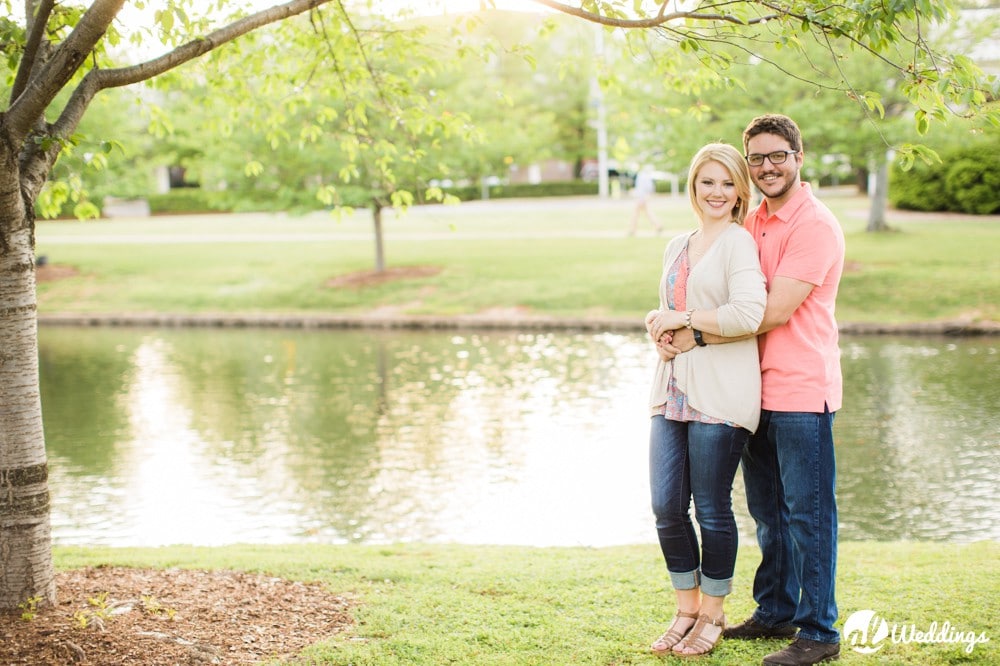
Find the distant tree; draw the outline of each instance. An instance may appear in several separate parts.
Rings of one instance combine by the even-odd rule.
[[[401,189],[410,189],[419,202],[425,199],[429,182],[478,182],[488,176],[505,176],[513,163],[524,166],[549,157],[577,162],[592,151],[593,131],[589,126],[588,100],[594,27],[567,17],[496,11],[485,21],[467,14],[457,27],[453,16],[427,17],[409,22],[411,34],[419,35],[419,45],[409,50],[431,62],[421,65],[418,76],[413,62],[407,63],[410,84],[421,91],[438,114],[462,129],[425,136],[400,136],[398,132],[384,135],[399,145],[420,145],[422,158],[401,172],[402,162],[395,165]],[[200,136],[200,144],[217,146],[211,151],[202,150],[188,161],[202,183],[211,188],[224,183],[231,206],[258,206],[265,195],[271,207],[315,208],[317,183],[336,184],[337,203],[368,206],[367,187],[358,177],[342,183],[338,174],[352,163],[339,145],[346,118],[347,100],[360,97],[311,93],[314,101],[288,112],[287,125],[306,127],[316,108],[332,109],[336,115],[323,123],[324,132],[308,142],[272,142],[251,118],[266,101],[252,108],[229,109],[215,87],[200,84],[196,90],[173,92],[163,105],[173,119],[174,131],[163,139],[169,143],[177,133]],[[242,150],[222,150],[226,144],[237,144]],[[318,81],[329,74],[317,73],[312,79]],[[238,52],[228,57],[243,58]]]
[[[567,18],[497,11],[463,38],[461,49],[480,53],[481,58],[468,58],[451,83],[456,98],[463,100],[463,106],[483,137],[482,146],[458,156],[455,172],[476,178],[505,175],[512,165],[524,167],[543,159],[559,159],[578,165],[592,150],[594,133],[590,125],[589,93],[593,70],[593,38],[590,26]]]
[[[249,36],[238,45],[194,68],[200,82],[195,90],[173,93],[167,104],[176,125],[201,139],[203,149],[189,156],[187,163],[204,187],[219,190],[232,209],[252,208],[267,200],[268,209],[367,208],[372,212],[375,252],[374,271],[383,272],[386,266],[382,213],[386,207],[406,207],[415,200],[445,197],[441,189],[429,187],[430,181],[447,173],[447,164],[435,148],[445,141],[454,146],[473,141],[477,135],[457,101],[432,85],[441,72],[454,66],[451,60],[440,57],[444,35],[430,36],[425,25],[411,21],[389,25],[341,18],[341,25],[323,25],[323,19],[311,17],[313,32],[297,18],[276,29],[274,35]],[[328,54],[332,66],[325,66],[312,55],[317,48]],[[186,117],[184,108],[193,101],[198,108],[192,117]],[[254,99],[254,104],[231,104],[232,99]],[[236,68],[244,70],[239,78],[226,74]]]

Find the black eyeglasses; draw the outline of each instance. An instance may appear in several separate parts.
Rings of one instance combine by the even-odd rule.
[[[787,159],[788,155],[794,155],[800,151],[794,150],[787,150],[785,151],[777,151],[766,154],[755,153],[749,154],[744,157],[749,165],[754,167],[761,166],[764,162],[765,158],[769,160],[773,165],[783,164]]]

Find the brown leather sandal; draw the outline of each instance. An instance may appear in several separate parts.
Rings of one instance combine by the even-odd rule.
[[[685,657],[691,657],[707,655],[715,648],[721,639],[725,626],[725,616],[723,615],[715,620],[702,613],[693,627],[681,641],[676,644],[672,649],[674,655]],[[712,641],[704,635],[707,626],[714,626],[719,627],[719,634]],[[690,648],[692,652],[682,651]]]
[[[651,646],[651,651],[658,654],[668,652],[683,639],[691,629],[691,625],[683,630],[679,629],[678,624],[681,618],[687,618],[696,620],[697,625],[698,614],[685,612],[681,611],[677,611],[668,630],[655,641]]]

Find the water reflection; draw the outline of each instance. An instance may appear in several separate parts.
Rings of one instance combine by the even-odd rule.
[[[857,509],[841,516],[846,533],[876,534],[889,529],[894,537],[903,539],[963,541],[999,537],[1000,508],[995,491],[1000,465],[1000,420],[996,407],[1000,402],[1000,361],[994,341],[903,340],[848,340],[843,346],[847,409],[842,411],[842,458],[838,488],[843,497],[864,500]]]
[[[69,329],[44,326],[40,332],[42,394],[53,498],[53,532],[56,543],[116,545],[416,541],[548,545],[602,545],[653,542],[646,478],[646,398],[652,355],[639,334],[461,333],[378,331]],[[997,372],[1000,360],[994,340],[864,339],[844,340],[846,403],[837,420],[842,537],[846,539],[926,539],[961,541],[1000,537],[1000,509],[994,493],[1000,455]],[[736,508],[745,539],[753,535],[738,486]]]

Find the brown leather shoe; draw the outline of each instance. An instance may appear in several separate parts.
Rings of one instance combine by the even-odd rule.
[[[787,625],[779,627],[772,627],[759,623],[752,616],[742,623],[726,627],[724,631],[723,636],[727,638],[750,640],[761,638],[789,638],[795,635],[797,631],[796,627],[791,625]]]
[[[780,651],[765,657],[762,663],[766,666],[809,666],[839,659],[840,653],[839,643],[824,643],[802,638],[797,638],[787,647]]]

